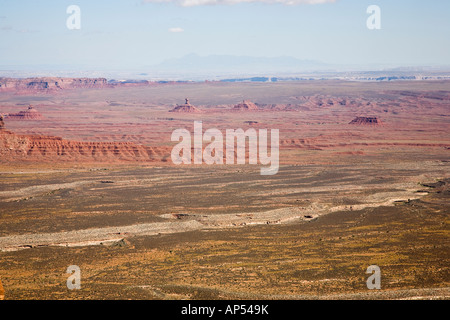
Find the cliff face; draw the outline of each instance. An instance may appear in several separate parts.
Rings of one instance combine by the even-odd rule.
[[[64,89],[81,88],[99,88],[110,87],[110,86],[105,78],[69,78],[47,77],[41,78],[27,78],[23,79],[7,78],[0,78],[0,91],[51,91]]]
[[[25,135],[17,135],[9,131],[4,130],[0,130],[0,161],[33,161],[56,162],[106,162],[110,163],[123,162],[165,162],[166,158],[170,157],[170,149],[165,147],[151,147],[125,142],[82,142],[66,140],[59,137],[47,136]]]

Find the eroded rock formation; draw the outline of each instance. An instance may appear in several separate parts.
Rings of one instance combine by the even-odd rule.
[[[26,111],[21,111],[17,113],[11,113],[7,115],[8,120],[38,120],[43,119],[43,116],[35,109],[30,105]]]
[[[16,91],[33,92],[52,91],[64,89],[81,88],[102,88],[110,86],[105,78],[71,78],[49,77],[44,77],[40,78],[26,78],[22,79],[10,78],[0,78],[0,91]]]
[[[378,126],[383,124],[380,119],[379,119],[376,117],[356,117],[356,118],[352,120],[349,124],[364,125]]]
[[[178,105],[168,112],[175,112],[192,113],[196,113],[201,112],[199,109],[189,103],[189,99],[187,97],[185,100],[185,104],[181,105]]]
[[[252,102],[245,100],[243,100],[242,103],[240,103],[234,106],[234,110],[258,110],[258,109],[257,105]]]
[[[165,162],[170,155],[170,148],[166,147],[153,147],[141,145],[130,142],[85,142],[66,140],[59,137],[38,135],[18,135],[6,130],[0,130],[0,161],[34,161],[57,162],[83,161],[88,162],[127,162],[131,161],[158,162]]]

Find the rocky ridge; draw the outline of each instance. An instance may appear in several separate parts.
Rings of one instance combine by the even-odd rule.
[[[49,77],[41,77],[37,78],[25,78],[21,79],[11,78],[0,78],[0,91],[23,91],[30,92],[55,91],[64,89],[85,88],[102,88],[111,87],[106,78],[71,78]]]
[[[60,162],[82,161],[91,162],[131,162],[165,162],[168,155],[170,155],[170,150],[165,147],[153,147],[136,144],[132,142],[87,142],[66,140],[59,137],[40,135],[19,135],[3,129],[0,132],[0,161],[29,161],[33,162],[37,161]],[[0,121],[0,128],[4,128],[1,123]]]

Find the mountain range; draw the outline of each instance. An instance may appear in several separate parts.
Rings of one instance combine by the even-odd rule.
[[[214,55],[202,56],[195,54],[189,54],[179,58],[168,59],[157,65],[150,67],[150,69],[161,72],[195,73],[225,74],[261,74],[285,72],[297,72],[329,69],[329,65],[319,61],[311,60],[305,60],[287,56],[273,57],[258,57],[246,56],[224,55]]]

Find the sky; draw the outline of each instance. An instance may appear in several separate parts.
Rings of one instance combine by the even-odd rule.
[[[360,65],[366,68],[381,66],[450,66],[450,0],[280,0],[57,0],[0,0],[0,68],[58,68],[103,69],[137,69],[158,64],[167,59],[178,58],[193,53],[204,56],[211,55],[228,55],[262,57],[274,57],[287,56],[301,59],[316,60],[329,64],[346,66]],[[380,9],[381,29],[370,30],[365,23],[369,17],[366,9],[371,5],[377,5]],[[68,29],[66,22],[70,15],[66,11],[71,4],[80,7],[80,29]]]

